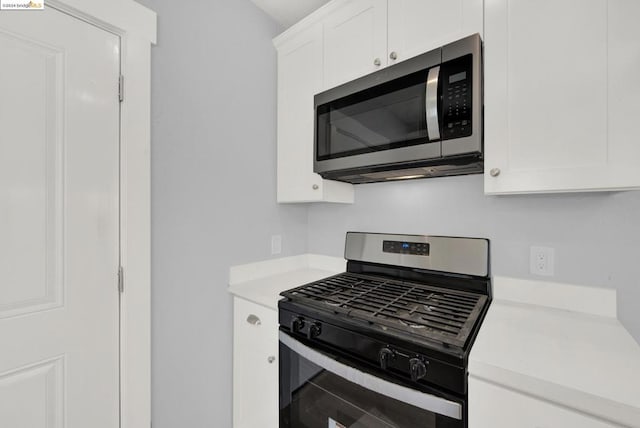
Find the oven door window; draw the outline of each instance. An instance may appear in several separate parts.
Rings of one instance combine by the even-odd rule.
[[[353,382],[336,373],[335,367],[331,367],[331,371],[309,360],[298,351],[292,349],[281,341],[280,346],[280,428],[461,428],[465,426],[463,420],[439,414],[436,410],[427,410],[377,392],[358,384],[363,379],[355,374]]]

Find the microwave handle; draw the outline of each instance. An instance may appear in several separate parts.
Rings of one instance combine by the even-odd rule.
[[[421,391],[396,384],[344,364],[314,349],[310,348],[283,332],[279,330],[279,342],[284,345],[300,356],[320,367],[344,379],[371,391],[414,406],[433,413],[445,416],[462,421],[462,405]]]
[[[426,119],[428,137],[430,141],[440,140],[438,104],[438,92],[439,80],[440,66],[435,67],[430,69],[428,73],[426,88],[426,96],[425,100],[426,106]]]

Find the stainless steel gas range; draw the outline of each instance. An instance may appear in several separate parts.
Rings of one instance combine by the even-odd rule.
[[[280,428],[467,428],[467,359],[474,340],[491,300],[491,284],[489,274],[489,241],[485,239],[361,233],[349,232],[346,237],[345,256],[348,262],[346,272],[284,292],[279,304],[280,342]]]

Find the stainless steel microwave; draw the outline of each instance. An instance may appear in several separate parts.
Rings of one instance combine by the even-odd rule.
[[[476,34],[316,95],[314,99],[315,117],[314,170],[324,178],[357,184],[380,181],[478,173],[483,172],[483,115],[482,42],[480,36]]]

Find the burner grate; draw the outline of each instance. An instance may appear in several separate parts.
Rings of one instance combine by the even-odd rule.
[[[284,297],[316,307],[381,326],[393,328],[419,337],[437,341],[441,343],[460,347],[464,346],[475,323],[479,317],[487,299],[487,296],[416,283],[351,273],[346,272],[281,293]]]

